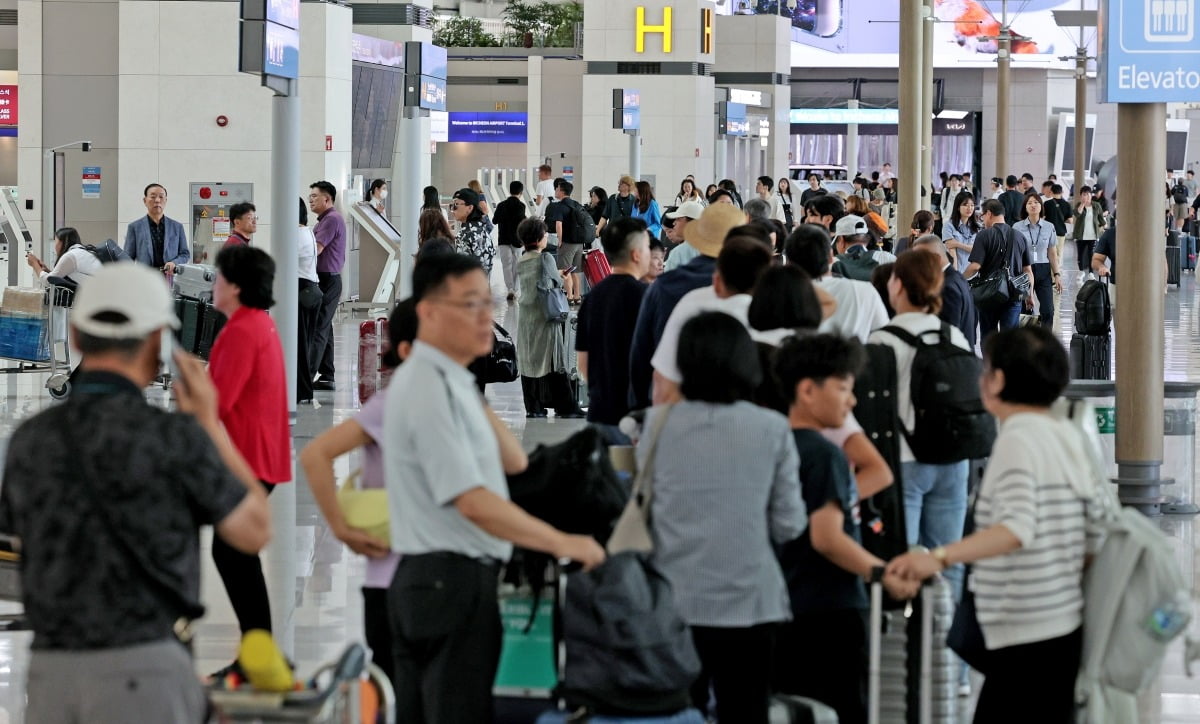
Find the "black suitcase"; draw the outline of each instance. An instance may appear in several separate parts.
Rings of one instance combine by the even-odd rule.
[[[178,340],[180,348],[191,354],[196,354],[202,329],[203,303],[194,299],[176,298],[176,312],[181,323]]]
[[[226,317],[208,302],[200,302],[201,311],[200,332],[197,338],[195,353],[201,359],[208,360],[215,340],[226,322]]]
[[[1110,349],[1110,335],[1084,335],[1076,333],[1072,337],[1070,347],[1071,379],[1084,379],[1107,380],[1111,379]]]
[[[1167,285],[1180,285],[1182,264],[1181,259],[1183,250],[1181,246],[1168,244],[1166,248],[1167,274]],[[1178,245],[1178,237],[1176,236],[1175,240]]]

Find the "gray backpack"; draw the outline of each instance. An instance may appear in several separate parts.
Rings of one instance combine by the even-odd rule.
[[[1084,600],[1083,655],[1077,686],[1077,699],[1084,704],[1088,724],[1137,721],[1137,696],[1157,677],[1169,643],[1186,629],[1191,619],[1190,595],[1167,536],[1140,512],[1120,506],[1101,459],[1094,411],[1088,403],[1059,401],[1065,417],[1077,423],[1084,438],[1093,490],[1076,490],[1091,505],[1101,505],[1105,539],[1084,574],[1083,587]]]

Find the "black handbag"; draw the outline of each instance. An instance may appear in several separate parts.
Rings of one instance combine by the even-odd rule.
[[[977,308],[990,311],[1008,304],[1012,301],[1012,288],[1010,284],[1009,262],[1010,238],[1006,236],[1004,246],[998,257],[1000,261],[996,266],[986,277],[981,273],[968,280],[974,302]]]
[[[485,357],[483,380],[486,384],[512,382],[519,377],[516,349],[512,336],[500,324],[493,322],[493,330],[495,339],[492,352]]]
[[[988,651],[977,615],[975,597],[969,585],[972,574],[972,566],[967,565],[963,578],[961,597],[955,612],[946,638],[947,646],[972,668],[986,676],[987,670]],[[974,516],[979,492],[977,488],[964,531],[964,538],[974,532],[975,528]]]

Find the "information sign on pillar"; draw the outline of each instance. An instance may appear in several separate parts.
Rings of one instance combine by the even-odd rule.
[[[0,85],[0,125],[18,125],[18,85]]]
[[[1159,0],[1101,0],[1099,10],[1099,47],[1098,78],[1102,103],[1152,103],[1191,102],[1200,100],[1200,26],[1200,2],[1163,2]]]
[[[722,101],[718,103],[718,135],[732,137],[745,137],[749,135],[750,126],[747,116],[745,104]]]
[[[264,84],[280,95],[290,95],[290,83],[299,78],[300,0],[241,0],[241,14],[239,52],[239,71],[260,75]]]
[[[448,59],[446,49],[428,42],[416,41],[407,41],[405,45],[405,106],[423,111],[446,111],[447,91]]]
[[[619,88],[613,90],[613,128],[627,132],[635,132],[640,130],[640,91],[633,89],[623,89]]]

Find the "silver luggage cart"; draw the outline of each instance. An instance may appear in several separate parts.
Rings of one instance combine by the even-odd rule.
[[[55,284],[56,278],[51,278],[51,284],[45,291],[40,314],[22,319],[17,317],[17,322],[29,322],[14,330],[19,343],[14,345],[4,345],[0,358],[18,363],[16,367],[3,368],[1,373],[50,372],[45,386],[52,398],[61,399],[67,396],[70,390],[69,376],[72,365],[68,333],[70,309],[74,299],[75,289],[73,284]]]
[[[379,704],[383,720],[389,724],[395,724],[394,695],[389,682],[379,669],[368,663],[366,649],[359,643],[349,645],[337,662],[321,668],[313,678],[315,688],[285,693],[274,693],[234,690],[210,690],[209,697],[215,711],[212,723],[239,722],[306,722],[316,724],[358,724],[361,720],[361,679],[365,672],[379,695]]]

